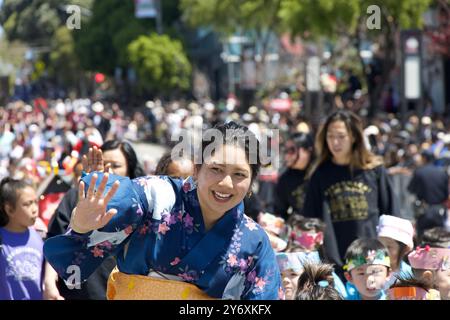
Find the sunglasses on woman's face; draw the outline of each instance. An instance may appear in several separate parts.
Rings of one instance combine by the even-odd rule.
[[[285,152],[288,154],[293,154],[297,152],[297,148],[292,146],[293,147],[289,147],[285,149]]]

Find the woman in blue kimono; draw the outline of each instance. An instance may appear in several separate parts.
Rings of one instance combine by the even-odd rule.
[[[205,136],[202,142],[201,164],[197,164],[193,176],[184,181],[164,176],[150,176],[133,179],[100,172],[92,173],[84,177],[80,183],[79,201],[73,213],[70,227],[66,234],[49,239],[44,246],[44,253],[48,261],[66,282],[75,287],[84,280],[111,254],[117,258],[117,268],[110,276],[107,295],[109,299],[275,299],[282,298],[281,279],[275,256],[265,232],[251,219],[244,214],[243,201],[259,171],[259,144],[254,136],[246,127],[230,122],[213,129],[214,140]]]

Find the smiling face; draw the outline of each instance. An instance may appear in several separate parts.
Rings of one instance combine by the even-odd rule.
[[[205,220],[216,221],[226,212],[234,207],[242,201],[249,190],[251,183],[251,169],[243,149],[237,146],[231,145],[221,145],[210,157],[206,158],[201,166],[195,168],[194,176],[197,181],[197,192],[202,212]]]
[[[18,198],[14,208],[8,204],[6,206],[6,211],[8,215],[9,221],[7,227],[13,231],[20,232],[25,231],[29,227],[35,224],[36,220],[38,216],[38,201],[37,196],[35,190],[31,187],[27,187],[18,190]]]
[[[375,300],[380,297],[381,293],[385,286],[385,284],[389,277],[389,271],[387,267],[382,265],[370,265],[366,264],[359,267],[353,269],[349,272],[345,273],[347,280],[353,284],[357,289],[363,301],[364,300]]]
[[[351,151],[353,139],[344,122],[339,120],[333,122],[329,125],[327,130],[326,137],[327,145],[332,155],[335,162],[339,164],[348,164],[350,160]]]

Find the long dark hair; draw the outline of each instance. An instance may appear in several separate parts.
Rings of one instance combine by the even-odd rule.
[[[161,157],[156,166],[156,168],[154,174],[157,175],[166,175],[170,164],[172,163],[171,153],[169,152],[167,152]]]
[[[297,150],[301,148],[309,152],[310,154],[309,161],[306,167],[306,170],[310,165],[310,164],[314,162],[315,159],[314,154],[314,140],[311,134],[309,133],[301,132],[297,132],[288,137],[289,138],[285,141],[290,141],[294,144],[297,149]],[[298,158],[298,152],[297,155],[295,162],[297,162]]]
[[[6,212],[5,206],[8,204],[14,208],[18,199],[19,195],[18,196],[18,191],[27,187],[32,187],[31,183],[24,180],[18,180],[7,177],[2,179],[0,183],[0,227],[7,225],[9,221],[9,218]]]
[[[383,164],[383,160],[368,150],[365,145],[363,133],[362,122],[358,116],[352,112],[344,109],[340,109],[328,116],[324,124],[320,128],[317,134],[315,146],[316,150],[316,160],[310,171],[309,176],[323,163],[333,157],[327,143],[327,132],[330,125],[337,121],[342,121],[345,125],[350,137],[354,139],[351,150],[350,161],[350,170],[359,169],[368,170]]]
[[[287,141],[292,141],[297,148],[302,148],[307,150],[313,152],[314,145],[314,141],[312,135],[308,133],[302,132],[297,132],[288,137]]]
[[[131,179],[138,177],[146,175],[145,174],[144,170],[138,161],[136,154],[131,144],[124,140],[107,140],[101,147],[102,152],[113,150],[120,149],[124,156],[127,162],[128,171],[127,176]]]

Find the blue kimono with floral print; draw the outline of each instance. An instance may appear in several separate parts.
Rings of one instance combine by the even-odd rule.
[[[267,236],[258,224],[244,214],[242,202],[227,212],[210,230],[206,232],[194,182],[191,177],[184,181],[163,176],[150,176],[133,179],[110,174],[106,189],[108,191],[116,180],[120,180],[120,186],[106,209],[115,208],[118,212],[107,225],[100,229],[84,234],[79,234],[69,229],[65,234],[48,239],[44,246],[45,257],[63,279],[72,281],[75,268],[80,271],[80,282],[86,280],[108,255],[116,255],[118,271],[129,274],[146,275],[157,273],[194,284],[212,297],[224,299],[277,299],[282,297],[281,279],[275,256]],[[87,189],[92,177],[91,173],[83,178]],[[98,172],[97,186],[104,174]]]

